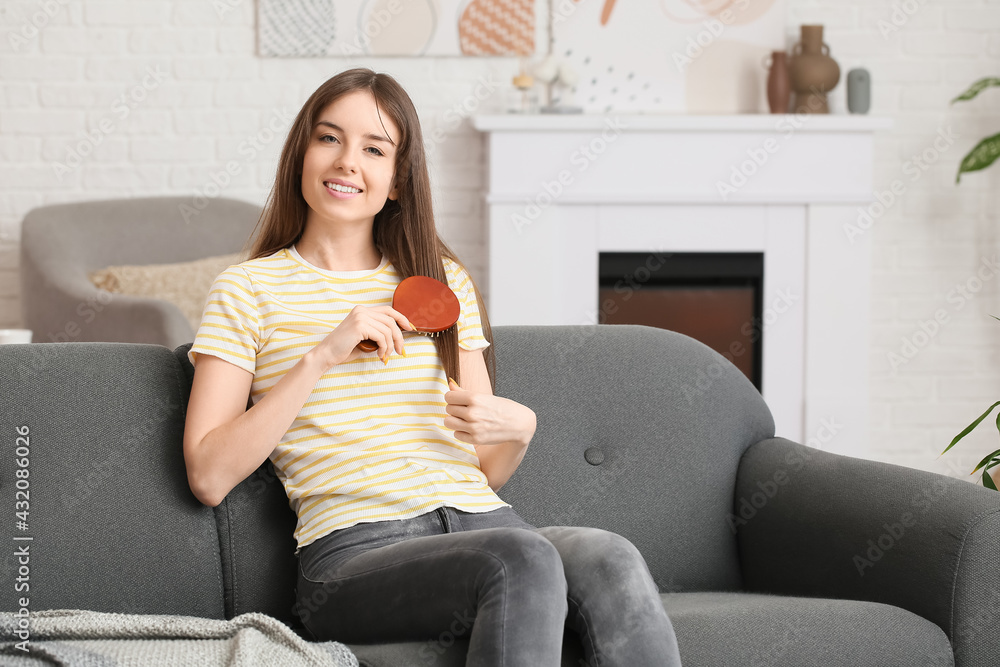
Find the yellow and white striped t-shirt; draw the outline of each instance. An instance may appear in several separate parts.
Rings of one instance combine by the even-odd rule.
[[[291,426],[269,456],[299,519],[294,535],[300,548],[331,532],[364,522],[411,518],[445,505],[475,513],[507,506],[488,485],[473,445],[459,441],[445,425],[447,378],[432,338],[403,330],[406,358],[394,352],[385,366],[373,352],[334,367],[322,376]],[[297,361],[340,323],[355,305],[391,305],[393,292],[401,278],[385,257],[375,270],[329,271],[308,264],[292,246],[265,257],[230,266],[217,277],[208,298],[201,324],[188,357],[194,363],[197,354],[215,355],[253,373],[251,401],[258,402]],[[483,335],[476,298],[468,272],[450,260],[444,260],[448,282],[460,299],[459,345],[468,351],[489,346]]]

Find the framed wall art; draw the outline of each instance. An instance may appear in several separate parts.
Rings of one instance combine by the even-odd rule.
[[[267,57],[398,56],[439,55],[443,56],[532,55],[535,51],[535,0],[257,0],[258,54]]]

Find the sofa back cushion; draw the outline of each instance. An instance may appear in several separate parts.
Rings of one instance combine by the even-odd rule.
[[[222,564],[226,582],[226,612],[228,617],[256,611],[265,613],[296,629],[302,626],[297,614],[295,593],[297,560],[294,554],[296,544],[293,535],[296,525],[296,517],[288,502],[283,486],[276,476],[272,463],[267,459],[252,475],[235,487],[215,510],[222,548]]]
[[[221,548],[221,560],[225,583],[225,609],[227,618],[250,612],[263,612],[297,629],[302,626],[297,614],[295,593],[297,560],[294,554],[296,544],[293,535],[296,525],[296,516],[289,504],[286,493],[269,460],[265,460],[257,470],[233,489],[215,509]],[[188,343],[177,348],[174,353],[186,375],[189,394],[194,371],[187,354],[193,343]]]
[[[0,423],[5,455],[0,458],[0,484],[13,513],[15,500],[27,501],[16,508],[26,525],[22,530],[12,515],[6,530],[9,547],[0,561],[0,579],[10,582],[23,575],[29,588],[4,598],[3,611],[17,611],[20,596],[29,597],[31,610],[74,608],[110,612],[189,615],[224,619],[223,592],[218,533],[212,510],[199,503],[188,488],[181,441],[190,386],[171,351],[160,346],[118,343],[45,343],[0,346]],[[28,549],[27,558],[16,555],[18,549]],[[14,498],[19,483],[25,493]]]
[[[532,525],[577,525],[603,528],[625,536],[640,548],[661,591],[734,590],[741,586],[736,537],[730,525],[737,468],[743,452],[752,444],[773,434],[774,424],[770,412],[752,383],[722,356],[690,337],[661,329],[635,325],[513,326],[495,328],[496,393],[532,408],[537,414],[537,430],[523,462],[498,494]]]

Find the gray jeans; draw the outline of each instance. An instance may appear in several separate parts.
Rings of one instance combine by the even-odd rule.
[[[478,514],[444,507],[413,518],[359,524],[330,533],[301,549],[296,604],[303,624],[317,639],[359,644],[411,641],[428,641],[421,649],[427,664],[455,638],[468,638],[467,667],[556,667],[560,666],[564,627],[578,632],[589,667],[671,667],[681,665],[674,631],[660,600],[658,589],[641,554],[630,541],[612,532],[588,527],[531,527],[510,507]]]

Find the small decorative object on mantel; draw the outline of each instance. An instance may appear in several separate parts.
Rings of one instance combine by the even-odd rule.
[[[558,60],[555,56],[550,54],[538,65],[534,69],[535,76],[548,85],[548,104],[539,110],[543,113],[581,113],[583,108],[573,105],[573,88],[577,82],[578,78],[574,70],[569,66],[567,62]]]
[[[771,114],[782,114],[787,113],[791,94],[791,87],[787,59],[787,53],[783,51],[773,51],[769,59],[771,64],[767,64],[768,58],[765,58],[764,67],[769,70],[767,81],[767,98]]]
[[[840,77],[840,68],[836,61],[829,56],[829,47],[823,41],[823,25],[801,25],[801,40],[795,45],[790,65],[790,76],[792,89],[795,93],[794,110],[799,113],[814,113],[825,114],[829,113],[827,94],[838,84]]]
[[[853,114],[864,114],[868,113],[871,103],[871,81],[869,72],[865,69],[861,68],[857,68],[849,71],[847,77],[847,100],[849,112]]]
[[[533,113],[537,112],[538,102],[534,78],[528,74],[524,60],[522,58],[520,73],[513,77],[512,83],[516,90],[508,106],[508,112],[513,113]]]

